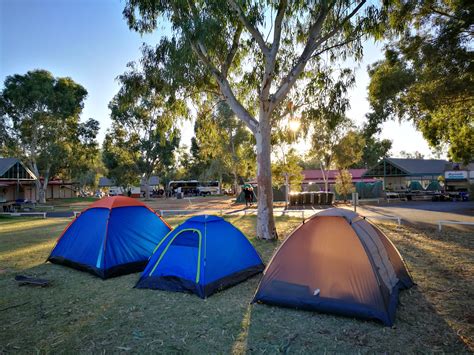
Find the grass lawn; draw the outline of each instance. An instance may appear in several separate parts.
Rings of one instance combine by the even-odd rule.
[[[474,296],[473,285],[474,265],[473,260],[474,238],[469,234],[447,229],[440,235],[434,230],[419,230],[387,224],[380,225],[397,246],[406,260],[418,286],[401,294],[395,327],[389,328],[376,323],[335,316],[262,305],[249,305],[258,283],[259,276],[203,300],[194,295],[152,290],[132,289],[140,274],[128,275],[104,281],[86,273],[44,262],[55,241],[70,219],[21,219],[1,218],[0,224],[0,353],[25,352],[104,352],[229,353],[251,352],[264,353],[290,352],[294,353],[335,352],[466,352],[474,350]],[[276,243],[258,241],[253,237],[256,220],[254,216],[227,218],[247,235],[267,263],[277,245]],[[49,288],[19,287],[13,279],[16,274],[24,274],[53,280]],[[285,236],[300,222],[296,219],[277,217],[277,225],[280,235]],[[166,219],[174,226],[182,221],[182,217]]]
[[[72,198],[54,199],[47,201],[46,205],[54,206],[54,211],[80,211],[85,208],[92,203],[98,200],[98,198],[92,197],[76,197]]]

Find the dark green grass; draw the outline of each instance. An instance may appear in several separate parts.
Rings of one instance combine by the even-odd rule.
[[[86,273],[44,262],[57,237],[70,219],[0,219],[0,352],[43,353],[111,353],[129,351],[135,353],[235,353],[254,352],[258,353],[375,352],[458,352],[469,351],[462,341],[469,343],[473,328],[459,326],[455,321],[472,306],[472,285],[466,282],[472,267],[466,263],[466,257],[472,258],[472,237],[456,232],[447,237],[386,225],[384,228],[406,257],[419,287],[402,293],[395,327],[388,328],[376,323],[335,316],[262,305],[249,305],[258,283],[259,276],[203,300],[193,295],[152,290],[132,289],[140,274],[128,275],[104,281]],[[228,218],[246,234],[267,263],[278,243],[254,240],[256,218],[248,216]],[[52,280],[52,286],[47,288],[19,287],[13,279],[19,273]],[[300,222],[296,219],[276,218],[279,234],[285,236]],[[436,263],[439,253],[450,253],[449,262]],[[185,217],[166,219],[173,225],[180,223]],[[468,288],[471,293],[458,293],[457,287]],[[433,289],[443,293],[438,298],[432,295]],[[456,299],[445,305],[452,295]]]

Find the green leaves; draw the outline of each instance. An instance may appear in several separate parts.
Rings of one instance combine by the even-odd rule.
[[[177,98],[172,92],[171,87],[160,69],[151,65],[146,61],[150,58],[146,56],[141,64],[129,63],[130,70],[117,78],[122,85],[119,91],[109,104],[113,123],[104,143],[103,161],[109,170],[109,174],[119,186],[127,186],[137,183],[139,176],[149,179],[150,175],[160,173],[174,164],[175,151],[179,145],[180,133],[176,124],[187,116],[187,107],[183,99]],[[148,55],[146,47],[143,54]]]
[[[255,143],[250,131],[245,126],[242,122],[237,119],[228,105],[223,102],[219,102],[215,105],[213,101],[204,101],[200,107],[195,125],[195,136],[191,150],[194,158],[194,163],[195,167],[191,167],[191,170],[196,170],[197,174],[206,179],[224,176],[229,180],[231,176],[236,175],[248,177],[254,172],[254,164],[255,156],[254,147]]]
[[[369,99],[373,110],[368,116],[370,125],[374,128],[387,119],[412,120],[432,147],[438,148],[447,144],[450,158],[467,163],[474,158],[474,121],[472,112],[474,108],[474,55],[472,51],[472,26],[474,6],[471,1],[425,1],[409,0],[401,2],[390,2],[388,8],[389,32],[395,36],[387,48],[385,60],[374,64],[369,71],[371,78],[369,89]]]
[[[285,186],[286,176],[288,176],[289,183],[292,191],[296,191],[300,190],[302,182],[304,178],[302,171],[300,156],[295,149],[291,148],[285,155],[272,164],[273,185],[278,187]]]
[[[30,167],[37,165],[39,174],[43,177],[54,176],[60,174],[71,178],[71,161],[79,161],[88,150],[78,149],[84,140],[84,144],[91,149],[95,149],[95,136],[98,130],[98,122],[92,120],[83,124],[79,123],[79,116],[82,111],[84,101],[87,95],[86,89],[69,78],[55,78],[50,72],[43,70],[34,70],[22,75],[17,74],[6,78],[3,89],[0,95],[1,131],[6,138],[6,142],[2,148],[4,154],[22,158]]]

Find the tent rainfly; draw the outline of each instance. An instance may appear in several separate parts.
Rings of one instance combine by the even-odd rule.
[[[348,210],[333,208],[319,213],[296,229],[282,244],[271,260],[265,271],[253,301],[301,309],[317,311],[380,321],[390,327],[394,322],[399,290],[413,286],[413,282],[402,258],[395,246],[381,231],[357,214]]]
[[[194,293],[200,297],[205,298],[222,289],[229,287],[263,271],[264,266],[260,257],[252,245],[242,232],[221,217],[206,215],[191,217],[168,234],[158,245],[140,279],[135,287]]]
[[[65,230],[57,242],[48,259],[52,263],[61,264],[92,273],[104,279],[111,277],[140,271],[144,269],[155,247],[172,228],[151,209],[141,202],[132,198],[117,196],[103,199],[92,204],[79,215]]]

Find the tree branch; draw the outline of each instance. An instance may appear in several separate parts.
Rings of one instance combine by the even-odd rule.
[[[430,6],[429,9],[433,12],[439,15],[444,16],[449,18],[454,19],[458,21],[464,22],[461,18],[457,17],[446,12],[435,8],[434,6]]]
[[[265,70],[264,75],[262,81],[261,93],[260,94],[262,100],[266,100],[268,99],[271,86],[273,79],[272,75],[275,68],[276,58],[280,45],[281,41],[282,23],[287,5],[287,0],[280,0],[276,17],[274,23],[274,33],[272,45],[269,54],[266,58],[265,62]]]
[[[278,51],[280,45],[282,28],[282,23],[287,5],[287,0],[280,0],[277,13],[274,24],[274,32],[273,41],[270,53],[270,57],[275,58]]]
[[[351,38],[347,40],[325,48],[317,52],[313,53],[313,54],[311,57],[311,59],[316,57],[329,50],[337,48],[350,43],[354,41],[363,37],[363,34],[359,34],[359,35],[353,38]]]
[[[325,36],[321,37],[322,26],[329,13],[329,9],[334,5],[334,1],[328,8],[322,8],[320,14],[314,24],[310,28],[308,41],[300,57],[289,73],[282,81],[277,91],[272,96],[272,109],[280,103],[284,98],[296,81],[298,77],[304,69],[307,63],[318,46],[325,42],[339,31],[345,23],[351,19],[359,10],[365,4],[366,0],[362,0],[341,22],[340,24],[327,34]]]
[[[235,0],[227,0],[228,4],[236,11],[240,21],[246,28],[250,33],[257,43],[265,56],[269,56],[269,49],[264,40],[262,35],[258,29],[249,22],[242,10]]]
[[[221,67],[221,71],[224,77],[227,77],[228,71],[237,52],[242,31],[242,25],[239,25],[236,30],[234,34],[234,35],[231,48],[228,54],[225,61]]]
[[[258,126],[258,121],[253,118],[250,114],[236,98],[228,81],[209,59],[202,50],[203,49],[205,50],[204,46],[201,42],[196,45],[193,41],[189,41],[193,50],[199,58],[208,68],[218,83],[221,91],[226,100],[226,101],[235,113],[249,128],[254,134],[257,130]]]
[[[325,42],[330,38],[334,36],[337,32],[339,32],[344,24],[348,21],[359,11],[361,7],[365,4],[366,0],[363,0],[354,8],[352,12],[343,19],[339,25],[334,28],[334,29],[324,36],[316,43],[315,48],[321,44]]]
[[[314,23],[310,27],[309,33],[308,40],[304,49],[296,64],[293,67],[288,74],[282,81],[276,93],[272,95],[272,109],[278,105],[284,98],[289,91],[296,80],[303,70],[307,62],[310,58],[311,53],[314,51],[314,47],[317,39],[321,33],[323,24],[327,17],[329,13],[328,9],[323,7],[318,17]]]

